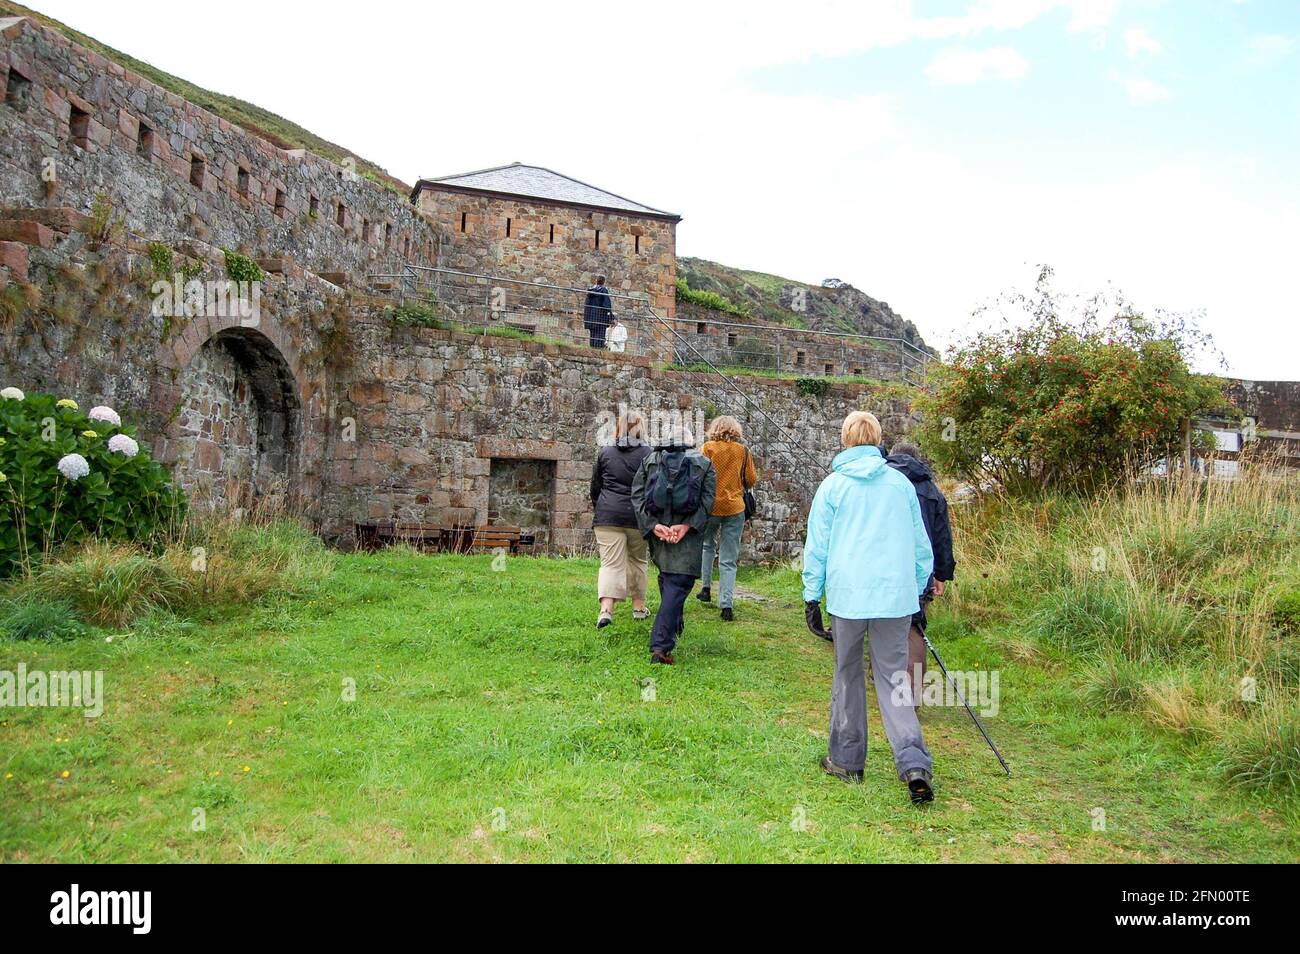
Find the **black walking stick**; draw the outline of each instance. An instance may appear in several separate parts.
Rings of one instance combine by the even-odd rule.
[[[976,715],[967,702],[956,680],[950,675],[937,651],[926,635],[922,632],[924,641],[946,678],[949,680],[970,717],[1008,776],[1012,775],[1008,764],[999,751]]]

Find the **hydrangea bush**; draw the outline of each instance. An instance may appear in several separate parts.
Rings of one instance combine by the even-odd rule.
[[[26,394],[11,386],[0,391],[0,578],[27,571],[49,549],[89,537],[147,542],[184,517],[185,500],[165,469],[140,447],[133,427],[122,426],[119,414],[111,408],[100,406],[83,413],[74,400],[46,394]]]

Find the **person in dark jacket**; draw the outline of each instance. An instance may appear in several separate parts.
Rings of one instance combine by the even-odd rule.
[[[954,579],[955,569],[947,501],[935,483],[931,469],[923,460],[919,448],[912,443],[898,442],[893,445],[887,463],[907,476],[915,488],[921,508],[923,522],[934,554],[934,571],[921,600],[920,610],[914,615],[909,635],[909,650],[908,671],[913,676],[914,699],[921,700],[922,679],[927,668],[927,656],[924,638],[927,624],[926,607],[936,596],[942,596],[945,582]]]
[[[640,531],[631,501],[632,483],[641,465],[652,452],[643,439],[644,424],[642,416],[634,411],[625,411],[617,417],[614,443],[600,449],[593,467],[590,492],[594,512],[593,527],[601,562],[598,578],[598,597],[601,604],[596,627],[602,628],[612,623],[615,603],[630,597],[633,607],[633,618],[639,620],[648,618],[645,600],[647,581],[648,545]]]
[[[650,545],[652,557],[659,572],[660,607],[651,633],[651,663],[673,665],[672,652],[684,627],[684,605],[700,573],[705,529],[715,501],[717,479],[712,463],[694,447],[694,438],[689,428],[679,423],[671,429],[667,443],[653,451],[642,464],[632,486],[632,504],[641,532]]]
[[[600,275],[595,277],[595,284],[588,289],[584,306],[583,323],[589,334],[589,341],[592,348],[603,350],[606,346],[605,337],[612,315],[612,304],[609,290],[605,283],[607,277]]]

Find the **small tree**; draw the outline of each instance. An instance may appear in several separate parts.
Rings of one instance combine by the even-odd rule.
[[[1191,371],[1189,361],[1214,346],[1187,318],[1158,311],[1152,318],[1137,313],[1121,299],[1095,295],[1067,316],[1070,305],[1050,287],[1051,269],[1043,267],[1033,295],[1004,295],[998,303],[1017,309],[1027,322],[981,333],[952,350],[948,362],[933,362],[927,388],[917,405],[923,416],[920,441],[940,468],[975,482],[992,478],[1013,493],[1042,488],[1090,490],[1162,460],[1176,460],[1181,452],[1184,422],[1195,414],[1227,410],[1223,380]]]

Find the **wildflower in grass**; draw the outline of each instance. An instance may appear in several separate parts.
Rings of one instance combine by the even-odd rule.
[[[118,453],[128,458],[132,458],[136,456],[139,451],[139,446],[137,442],[126,434],[116,434],[109,438],[107,447],[109,451],[114,453]]]
[[[90,468],[88,463],[82,455],[73,453],[66,455],[59,460],[57,467],[60,473],[67,479],[74,482],[90,473]]]
[[[88,411],[88,417],[93,420],[105,422],[115,426],[121,426],[121,419],[117,412],[111,408],[106,406],[97,406]]]
[[[64,770],[61,774],[61,779],[66,779],[70,778],[70,771]]]
[[[16,400],[21,401],[25,399],[25,394],[20,388],[9,386],[0,391],[0,399],[9,400]]]
[[[60,399],[56,404],[57,407],[73,410],[78,410],[79,406],[73,399]]]

